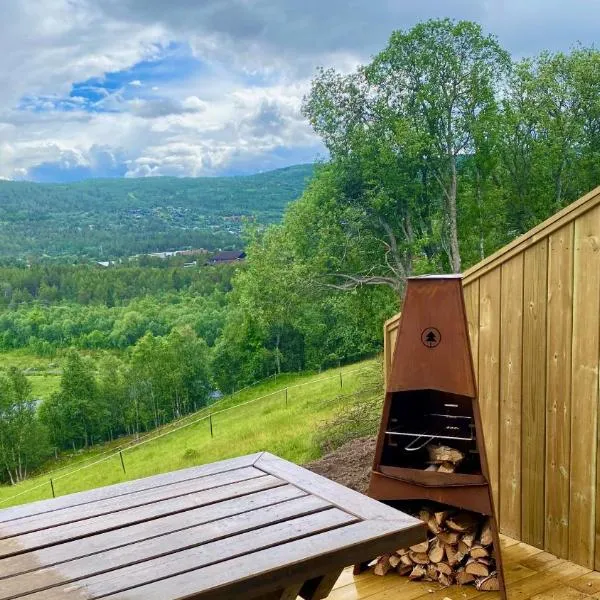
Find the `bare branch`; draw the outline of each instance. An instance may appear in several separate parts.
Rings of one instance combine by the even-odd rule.
[[[344,281],[340,283],[324,283],[323,285],[326,287],[343,291],[350,291],[355,289],[364,285],[385,285],[390,287],[397,292],[401,292],[404,286],[404,281],[396,278],[374,275],[353,275],[336,273],[332,273],[328,276],[340,278]]]

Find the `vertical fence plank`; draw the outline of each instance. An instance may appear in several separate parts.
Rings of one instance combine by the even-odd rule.
[[[547,238],[542,240],[524,252],[523,308],[522,429],[522,513],[521,540],[539,548],[544,548],[545,512],[544,484],[545,480],[545,449],[546,409],[545,405],[546,383],[546,333],[548,246]]]
[[[500,306],[501,274],[500,269],[494,269],[480,278],[479,349],[479,401],[482,418],[489,472],[496,514],[498,516],[499,500],[499,488],[498,484],[499,464],[499,394]]]
[[[547,354],[547,388],[546,400],[547,418],[546,441],[546,471],[545,494],[546,516],[545,545],[546,550],[562,558],[567,558],[568,554],[570,488],[569,483],[570,473],[571,363],[572,328],[573,232],[574,228],[572,222],[549,236],[548,271]]]
[[[479,280],[475,280],[464,288],[464,294],[471,349],[476,379],[478,381],[478,371],[479,341],[479,312],[480,308],[479,285]]]
[[[600,318],[600,208],[596,208],[577,219],[574,224],[573,263],[573,326],[571,394],[571,457],[569,523],[569,560],[593,569],[595,564],[596,498],[596,460],[598,397],[598,369]]]
[[[521,535],[521,404],[523,297],[523,255],[519,254],[502,265],[501,284],[501,306],[500,311],[502,318],[500,334],[500,457],[501,465],[499,481],[500,491],[500,506],[498,510],[503,533],[519,540]]]

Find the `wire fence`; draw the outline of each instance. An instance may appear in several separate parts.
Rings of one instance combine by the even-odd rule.
[[[211,406],[206,407],[195,413],[184,417],[145,434],[120,446],[111,448],[101,453],[90,462],[67,472],[63,472],[68,466],[56,470],[45,474],[43,481],[36,485],[4,499],[0,500],[0,506],[45,487],[50,490],[52,497],[56,497],[55,486],[56,482],[96,466],[114,458],[119,457],[122,470],[126,474],[126,468],[123,453],[131,451],[204,421],[208,421],[211,437],[214,437],[213,420],[216,416],[259,402],[278,395],[284,395],[286,408],[288,404],[288,394],[291,390],[335,379],[339,380],[340,391],[343,389],[345,376],[369,370],[371,367],[368,366],[345,371],[341,370],[334,375],[319,378],[292,385],[282,387],[262,396],[218,410],[211,410]],[[219,404],[225,401],[230,401],[234,397],[249,388],[274,378],[272,376],[238,390],[234,394],[214,404]]]

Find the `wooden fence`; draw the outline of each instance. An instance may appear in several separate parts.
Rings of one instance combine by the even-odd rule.
[[[589,568],[600,570],[600,462],[597,457],[600,446],[599,422],[600,300],[600,187],[464,273],[464,288],[487,452],[498,520],[503,533]],[[386,367],[390,365],[399,315],[385,323]]]

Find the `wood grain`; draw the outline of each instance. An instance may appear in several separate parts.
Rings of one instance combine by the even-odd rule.
[[[500,505],[499,492],[499,420],[500,370],[499,366],[500,354],[500,306],[501,272],[497,270],[487,274],[480,279],[479,345],[479,359],[478,363],[479,381],[479,400],[485,439],[489,473],[496,511]],[[498,522],[502,532],[502,521]]]
[[[22,553],[27,550],[44,548],[76,539],[80,539],[155,519],[162,516],[170,515],[231,498],[244,496],[250,492],[286,485],[280,479],[270,476],[265,476],[242,483],[238,482],[164,501],[100,516],[18,536],[0,541],[0,558]]]
[[[268,453],[251,456],[249,465],[231,470],[229,462],[216,463],[209,477],[171,478],[169,484],[156,488],[151,486],[112,498],[110,492],[98,495],[98,500],[75,505],[72,499],[61,499],[57,509],[50,504],[32,506],[34,514],[28,517],[24,506],[18,517],[0,523],[5,531],[23,530],[0,541],[0,600],[23,598],[31,600],[90,600],[108,596],[137,597],[157,597],[175,600],[194,597],[209,600],[246,597],[280,600],[299,594],[307,599],[324,598],[346,564],[367,561],[377,554],[423,541],[426,536],[423,522]],[[188,588],[180,577],[192,573]]]
[[[126,527],[40,549],[0,560],[0,579],[37,569],[42,565],[47,568],[83,557],[95,556],[101,553],[123,548],[134,543],[152,539],[178,531],[183,531],[195,526],[232,516],[244,514],[257,509],[274,505],[306,496],[307,493],[291,485],[254,491],[258,487],[256,480],[246,483],[245,494],[232,499],[226,499],[206,505],[194,504],[193,508]]]
[[[521,538],[521,420],[523,312],[523,255],[518,255],[501,266],[501,308],[502,322],[500,344],[500,446],[499,451],[501,459],[500,478],[500,502],[499,513],[502,532],[512,537]]]
[[[187,495],[222,486],[245,481],[263,476],[262,472],[252,466],[216,474],[209,477],[196,478],[168,485],[157,489],[153,488],[133,494],[100,500],[78,506],[65,508],[29,517],[24,517],[0,524],[0,545],[2,539],[50,528],[65,524],[69,524],[117,512],[153,504],[156,502]]]
[[[127,482],[76,493],[49,500],[44,500],[0,510],[0,523],[24,517],[29,518],[36,515],[48,512],[53,512],[64,508],[83,505],[91,502],[128,495],[147,490],[211,475],[250,466],[254,463],[259,453],[224,460],[223,461],[157,475]]]
[[[464,295],[471,349],[476,379],[478,379],[479,336],[479,321],[480,301],[479,280],[476,280],[464,288]]]
[[[550,552],[562,558],[568,557],[568,543],[570,487],[569,483],[571,434],[571,366],[573,295],[573,235],[574,227],[571,223],[549,236],[548,277],[547,350],[547,382],[546,407],[547,411],[545,504],[546,512],[545,548]]]
[[[569,546],[568,559],[593,569],[595,562],[596,492],[596,452],[592,451],[597,445],[598,399],[598,372],[600,321],[600,232],[597,227],[600,222],[600,206],[580,218],[574,223],[573,266],[573,313],[571,394],[571,442],[569,524]]]
[[[141,575],[143,582],[161,574],[177,571],[188,555],[185,551],[203,548],[201,556],[207,556],[203,550],[210,551],[210,560],[217,562],[224,546],[230,549],[224,555],[227,559],[243,550],[243,543],[248,537],[261,536],[262,528],[283,523],[292,530],[297,522],[316,522],[336,525],[356,521],[352,517],[341,518],[342,511],[336,511],[335,515],[313,519],[301,520],[305,516],[332,508],[327,502],[314,496],[305,496],[300,498],[236,515],[226,517],[179,531],[105,551],[100,555],[83,556],[61,564],[59,569],[49,567],[21,574],[4,581],[0,587],[0,600],[7,600],[23,593],[31,593],[98,575],[93,581],[111,581],[127,576],[128,583],[135,583],[134,573],[146,572]],[[166,563],[171,565],[167,571],[163,570]],[[202,562],[198,560],[197,565],[202,567]],[[249,532],[253,533],[249,536],[242,536]],[[198,552],[193,551],[193,556],[197,556]],[[91,586],[87,581],[86,588]],[[48,598],[52,595],[48,590]]]
[[[548,244],[546,239],[524,252],[523,303],[522,413],[522,496],[521,500],[522,512],[521,539],[525,542],[539,548],[544,548],[545,516],[545,438],[546,354],[547,271],[547,262]]]

